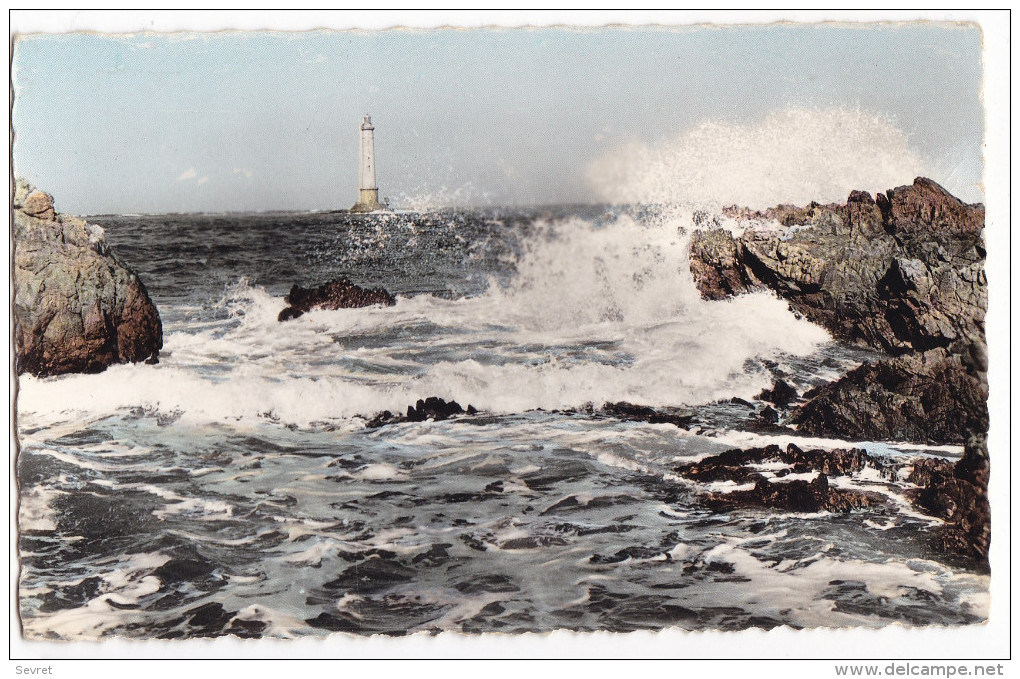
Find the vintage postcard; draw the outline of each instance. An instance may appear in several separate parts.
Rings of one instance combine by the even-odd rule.
[[[713,24],[340,30],[19,34],[13,39],[13,350],[16,373],[17,613],[24,641],[362,638],[371,635],[744,630],[974,626],[990,619],[990,465],[1010,452],[989,446],[988,371],[1003,371],[988,354],[982,29],[968,22],[719,23]]]

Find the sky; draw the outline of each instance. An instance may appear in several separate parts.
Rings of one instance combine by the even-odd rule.
[[[357,196],[358,125],[366,113],[373,116],[380,195],[403,207],[445,204],[532,204],[706,198],[750,204],[814,199],[839,200],[855,187],[876,191],[911,182],[916,174],[928,175],[968,202],[982,201],[981,30],[966,24],[918,23],[661,27],[190,33],[110,35],[81,33],[21,36],[14,44],[14,172],[54,195],[58,210],[75,214],[332,209],[351,207]]]

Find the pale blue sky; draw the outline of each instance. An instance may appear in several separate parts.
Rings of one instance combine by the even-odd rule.
[[[15,42],[14,170],[56,196],[58,209],[73,213],[341,208],[354,203],[357,177],[357,127],[364,112],[374,116],[380,193],[398,203],[432,193],[454,194],[469,203],[521,204],[593,200],[585,175],[589,162],[630,141],[654,146],[707,119],[748,124],[781,109],[841,107],[887,115],[906,137],[930,176],[967,201],[980,200],[982,133],[980,32],[976,27],[918,23],[910,26],[775,25],[730,28],[465,30],[427,31],[99,35],[85,34],[29,36]]]

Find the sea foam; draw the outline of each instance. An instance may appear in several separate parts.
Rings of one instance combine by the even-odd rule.
[[[169,328],[160,365],[119,365],[101,374],[22,379],[19,408],[29,422],[53,423],[82,417],[99,418],[127,410],[174,418],[184,423],[268,421],[301,426],[372,415],[383,410],[400,411],[419,398],[435,395],[495,413],[578,407],[586,403],[624,400],[655,406],[700,404],[734,396],[751,397],[772,380],[758,360],[811,354],[831,339],[823,329],[793,315],[783,301],[769,293],[747,294],[725,301],[702,301],[688,271],[688,238],[695,226],[694,209],[674,207],[636,217],[624,214],[604,225],[574,217],[535,228],[509,284],[492,283],[482,295],[452,300],[425,295],[399,298],[396,306],[312,312],[285,324],[276,321],[284,300],[244,281],[228,290],[220,302],[220,322],[179,322]]]

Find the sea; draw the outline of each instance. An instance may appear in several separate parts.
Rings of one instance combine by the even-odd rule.
[[[707,511],[698,500],[704,493],[739,489],[732,483],[699,484],[680,477],[676,466],[733,448],[794,442],[804,449],[858,446],[889,458],[960,457],[961,448],[813,439],[761,423],[759,393],[781,377],[802,393],[876,357],[866,349],[841,344],[766,291],[714,302],[701,299],[689,272],[687,245],[698,228],[774,228],[778,225],[738,223],[710,211],[680,206],[566,206],[349,215],[343,212],[97,216],[88,220],[102,226],[113,249],[143,280],[164,321],[164,347],[158,364],[116,365],[101,373],[17,380],[19,609],[23,635],[29,640],[170,639],[226,636],[287,638],[382,634],[746,629],[972,624],[987,620],[989,576],[976,564],[932,551],[930,536],[940,522],[911,508],[904,475],[889,479],[871,468],[831,483],[886,496],[886,504],[845,514],[803,514],[766,510]],[[283,324],[277,320],[291,286],[323,283],[339,276],[395,294],[395,306],[313,311]],[[380,411],[400,412],[432,395],[479,412],[446,420],[365,426]],[[691,414],[689,428],[620,419],[603,405],[620,401]]]

